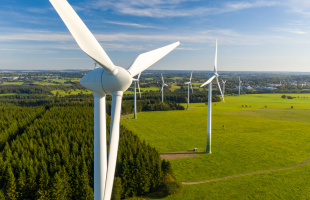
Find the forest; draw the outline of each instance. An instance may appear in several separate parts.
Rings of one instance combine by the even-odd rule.
[[[38,107],[30,108],[26,107],[20,108],[2,108],[1,122],[0,127],[6,134],[1,138],[0,167],[0,199],[93,199],[93,107],[86,104],[65,106]],[[127,198],[130,197],[156,191],[164,191],[166,184],[175,182],[175,180],[170,178],[168,182],[166,177],[173,177],[171,166],[169,162],[161,160],[158,152],[121,125],[120,134],[120,139],[116,172],[116,177],[114,186],[113,199]],[[107,115],[107,133],[109,133],[110,118]],[[109,134],[106,139],[109,143]]]

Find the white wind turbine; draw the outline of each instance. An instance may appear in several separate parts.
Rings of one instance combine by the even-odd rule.
[[[208,84],[209,84],[208,97],[208,106],[207,131],[207,138],[206,153],[211,154],[211,121],[212,97],[212,82],[215,77],[224,102],[224,97],[222,92],[220,86],[218,79],[217,66],[217,39],[216,42],[216,48],[214,66],[214,73],[210,73],[205,76],[210,77],[212,77],[203,84],[199,87],[202,87]]]
[[[241,82],[240,77],[239,78],[239,95],[240,97],[240,92],[242,80]]]
[[[192,94],[193,92],[193,90],[191,82],[192,76],[193,71],[192,73],[191,71],[190,81],[188,82],[183,83],[187,85],[188,85],[188,97],[187,108],[189,108],[189,97],[190,99],[189,94],[189,90],[190,90],[189,86],[191,86]]]
[[[138,84],[138,86],[140,98],[141,100],[141,95],[139,83],[139,79],[141,74],[140,72],[137,79],[133,79],[134,85],[134,119],[137,119],[136,106],[136,84]]]
[[[94,200],[110,200],[111,196],[115,172],[119,140],[120,115],[123,92],[127,90],[133,81],[133,77],[137,75],[152,65],[170,52],[180,44],[179,42],[139,55],[131,66],[126,71],[125,69],[114,65],[99,43],[66,0],[49,0],[62,19],[67,27],[82,50],[102,67],[92,71],[83,77],[80,81],[81,85],[92,91],[94,95]],[[112,95],[112,108],[111,115],[110,140],[108,160],[107,161],[106,140],[106,109],[105,99],[106,95]]]
[[[227,80],[223,81],[225,80],[222,80],[223,88],[223,98],[224,98],[225,92],[225,85]],[[223,99],[223,100],[224,100],[224,99]]]
[[[162,102],[164,102],[164,94],[163,96],[164,88],[163,90],[164,86],[168,86],[168,85],[164,83],[164,79],[162,74],[161,73],[162,82],[162,86],[161,90],[162,94]]]

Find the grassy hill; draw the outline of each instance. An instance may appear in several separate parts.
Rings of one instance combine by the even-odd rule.
[[[304,161],[310,156],[310,133],[310,94],[287,94],[296,98],[292,99],[282,99],[280,94],[256,94],[252,95],[232,96],[226,97],[226,103],[213,103],[212,114],[212,154],[201,154],[197,157],[171,160],[172,165],[176,178],[184,182],[199,181],[246,173],[295,165]],[[204,199],[208,198],[219,199],[305,199],[305,194],[310,188],[306,178],[310,173],[310,164],[297,168],[238,178],[196,185],[186,185],[182,194],[166,199]],[[206,144],[207,108],[204,103],[190,105],[190,109],[186,111],[149,112],[139,113],[137,120],[122,120],[121,123],[134,132],[142,139],[154,146],[161,152],[174,152],[191,150],[197,147],[199,152],[204,152]],[[221,129],[224,124],[226,129]],[[309,98],[297,98],[298,96]]]

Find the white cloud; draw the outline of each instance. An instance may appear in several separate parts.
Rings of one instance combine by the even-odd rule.
[[[133,23],[122,22],[114,21],[104,20],[105,23],[107,23],[119,25],[130,26],[140,28],[148,28],[163,29],[159,27],[145,25],[141,24]]]
[[[290,33],[298,34],[302,35],[303,34],[307,34],[307,32],[295,29],[291,29],[279,28],[280,29],[275,29],[275,31],[289,32]]]
[[[223,13],[232,12],[245,9],[260,7],[273,6],[277,5],[277,2],[273,1],[261,1],[263,0],[255,1],[251,1],[231,2],[225,3],[220,5],[216,7],[210,7],[204,6],[188,8],[188,6],[182,4],[192,0],[170,0],[166,1],[160,0],[138,0],[134,1],[128,0],[109,0],[101,1],[103,0],[92,1],[91,6],[93,9],[97,9],[97,8],[105,10],[110,9],[117,13],[136,16],[155,17],[159,18],[166,17],[179,17],[201,15],[213,15]]]
[[[290,12],[292,12],[300,14],[306,16],[310,16],[310,1],[308,0],[283,0],[281,3],[285,6],[287,6]]]

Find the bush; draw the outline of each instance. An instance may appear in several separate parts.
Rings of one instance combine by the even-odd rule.
[[[167,195],[175,195],[181,192],[183,187],[183,186],[181,182],[176,180],[176,181],[168,183],[165,187],[165,191]]]
[[[163,183],[166,185],[169,183],[176,181],[175,180],[172,176],[172,175],[168,173],[164,175],[164,179]]]

